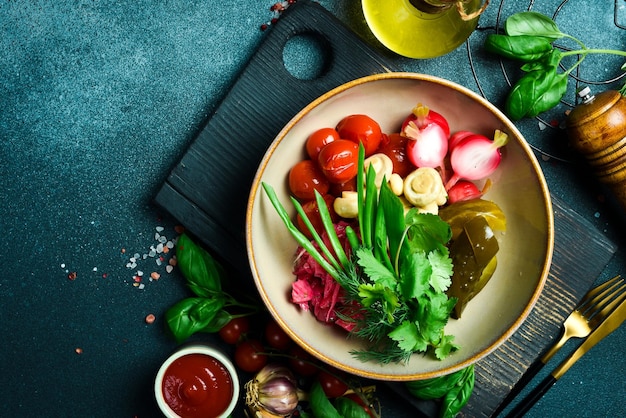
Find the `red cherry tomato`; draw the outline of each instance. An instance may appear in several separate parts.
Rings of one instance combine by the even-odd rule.
[[[290,369],[295,373],[303,377],[307,377],[315,375],[319,370],[315,363],[315,361],[313,357],[301,347],[296,345],[288,351],[289,357],[289,361],[288,361]]]
[[[331,183],[329,193],[336,197],[341,197],[343,191],[357,191],[357,180],[356,176],[348,181],[344,183]]]
[[[229,344],[234,344],[238,343],[249,330],[249,321],[248,317],[237,317],[232,319],[225,325],[220,329],[218,333],[221,338],[225,342]]]
[[[334,398],[342,396],[348,389],[348,385],[341,379],[336,376],[336,372],[330,373],[322,370],[317,374],[317,379],[321,386],[324,391],[325,395],[329,398]]]
[[[382,132],[378,123],[368,115],[356,114],[345,117],[337,124],[336,129],[342,139],[346,139],[354,142],[358,144],[359,142],[363,143],[366,157],[376,152],[382,139]]]
[[[312,160],[304,160],[297,163],[289,172],[289,187],[292,194],[300,200],[311,200],[315,198],[315,193],[316,189],[320,194],[326,194],[329,189],[329,182],[322,172]]]
[[[319,166],[326,177],[331,183],[343,183],[347,182],[356,176],[358,169],[358,144],[349,140],[341,139],[327,144],[320,152],[318,158]]]
[[[409,161],[406,153],[408,138],[407,138],[399,133],[392,133],[383,137],[383,140],[378,150],[379,153],[383,153],[391,159],[393,164],[393,171],[404,178],[417,168]]]
[[[274,319],[270,319],[267,324],[265,330],[265,339],[268,345],[276,349],[283,351],[290,347],[293,342],[289,336],[278,324]]]
[[[325,145],[335,140],[341,139],[338,133],[334,128],[321,128],[310,135],[307,139],[306,146],[306,150],[308,155],[311,160],[316,161],[320,151]]]
[[[315,200],[313,200],[302,203],[302,208],[316,231],[320,234],[325,230],[319,213],[319,209]],[[328,194],[323,196],[324,200],[325,201],[334,224],[338,220],[338,216],[334,210],[333,204],[335,197]],[[298,213],[296,220],[298,227],[308,238],[312,238],[312,236],[299,214]]]
[[[251,373],[258,372],[266,365],[268,360],[266,355],[261,353],[265,352],[262,345],[258,340],[251,340],[253,339],[244,341],[236,347],[234,355],[235,364],[242,370]]]

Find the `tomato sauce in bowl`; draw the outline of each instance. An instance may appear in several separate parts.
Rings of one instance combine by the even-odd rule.
[[[162,411],[167,417],[176,418],[212,418],[227,417],[235,407],[238,399],[239,385],[236,372],[230,360],[217,350],[205,345],[194,345],[182,348],[170,356],[160,368],[155,381],[155,396]]]

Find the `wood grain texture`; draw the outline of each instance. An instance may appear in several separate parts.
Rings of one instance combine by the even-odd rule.
[[[173,170],[156,197],[156,202],[169,212],[213,252],[247,277],[250,273],[245,248],[245,212],[249,188],[259,163],[267,148],[279,131],[300,109],[325,92],[348,81],[371,74],[400,70],[368,46],[357,36],[318,4],[301,0],[291,6],[263,41],[205,127]],[[560,333],[562,322],[608,262],[616,248],[602,234],[554,198],[556,246],[551,271],[543,293],[527,321],[503,346],[477,364],[475,392],[462,414],[475,417],[489,416],[528,367]],[[324,75],[314,80],[300,80],[290,75],[282,64],[282,51],[288,39],[302,33],[316,35],[328,48],[327,64]],[[435,402],[420,402],[406,394],[401,384],[389,384],[393,391],[414,405],[416,416],[436,416],[437,411]],[[242,129],[241,120],[246,120],[246,128]],[[580,262],[582,258],[595,263]]]

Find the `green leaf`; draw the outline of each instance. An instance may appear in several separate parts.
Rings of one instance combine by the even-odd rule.
[[[442,403],[439,416],[442,418],[452,418],[456,416],[467,403],[469,400],[473,391],[475,380],[475,375],[474,364],[463,369],[463,375],[459,382],[443,397]]]
[[[356,251],[357,263],[363,268],[363,272],[375,283],[380,284],[389,288],[395,289],[398,283],[398,281],[393,271],[390,271],[387,266],[382,263],[368,250],[362,247]]]
[[[544,37],[553,40],[559,39],[565,36],[559,29],[555,22],[549,17],[540,13],[532,11],[524,11],[512,15],[505,21],[505,31],[507,35],[512,36],[528,35]]]
[[[521,66],[521,69],[526,72],[537,71],[551,71],[557,67],[562,59],[562,55],[561,51],[557,49],[553,49],[550,54],[548,54],[537,60],[532,62],[528,62]]]
[[[387,233],[389,250],[391,259],[395,261],[398,255],[399,249],[404,237],[406,227],[404,219],[404,207],[399,197],[395,195],[386,182],[384,182],[380,190],[379,202],[379,206],[384,214],[386,231]]]
[[[199,298],[187,298],[180,301],[168,309],[165,314],[165,320],[178,343],[183,342],[196,332],[203,332],[205,329],[210,330],[214,329],[213,323],[218,313],[223,307],[225,303],[223,298],[216,297],[211,299],[197,297]],[[224,318],[223,316],[218,316],[218,323],[221,324]]]
[[[430,285],[430,278],[432,274],[432,268],[427,255],[424,251],[414,251],[404,257],[400,266],[400,289],[402,297],[406,300],[416,298],[424,294],[428,289]]]
[[[451,278],[453,274],[453,265],[452,260],[449,256],[448,251],[441,252],[439,251],[433,251],[428,254],[428,260],[432,269],[432,273],[430,279],[430,284],[436,292],[445,292],[451,284]]]
[[[217,292],[221,292],[221,281],[224,274],[223,268],[208,252],[198,245],[186,234],[182,234],[179,238],[177,244],[176,254],[178,266],[192,291],[199,297],[211,297]]]
[[[418,319],[418,327],[421,334],[426,340],[436,343],[440,340],[443,329],[447,323],[452,309],[456,301],[448,299],[447,295],[439,293],[431,293],[420,298],[420,303],[422,307],[421,314]]]
[[[406,320],[401,323],[401,324],[388,334],[389,338],[397,342],[397,345],[403,350],[407,352],[425,352],[428,347],[428,343],[419,333],[417,325],[413,322]]]
[[[505,111],[512,120],[519,120],[528,115],[537,101],[551,86],[556,75],[556,69],[552,69],[548,71],[534,71],[527,73],[522,77],[518,81],[514,86],[507,97],[505,104]]]
[[[527,62],[535,61],[551,53],[553,46],[550,40],[544,37],[528,36],[524,35],[516,36],[510,36],[498,34],[491,34],[486,37],[484,45],[485,50],[512,60]]]
[[[365,411],[363,407],[356,402],[351,399],[344,397],[340,397],[335,399],[335,406],[338,413],[342,418],[370,418],[370,415]]]
[[[437,344],[435,350],[435,357],[441,360],[445,359],[450,353],[459,349],[460,347],[453,343],[455,337],[451,335],[444,335]]]
[[[457,385],[464,375],[466,369],[461,369],[461,370],[445,375],[434,378],[414,381],[405,382],[405,385],[410,394],[420,399],[431,400],[442,398]]]
[[[315,418],[342,418],[342,417],[326,396],[323,389],[318,381],[316,380],[311,387],[309,394],[309,401],[311,409]]]
[[[550,84],[546,86],[544,90],[535,101],[533,105],[527,113],[527,117],[534,117],[545,111],[553,108],[561,101],[567,90],[567,85],[568,79],[566,74],[557,74],[552,80]]]

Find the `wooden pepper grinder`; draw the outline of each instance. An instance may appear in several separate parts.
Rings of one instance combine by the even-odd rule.
[[[620,92],[613,90],[605,91],[593,96],[589,88],[585,87],[578,94],[584,101],[575,107],[566,118],[566,131],[572,147],[579,153],[584,156],[600,182],[607,184],[624,209],[626,209],[626,98]]]

